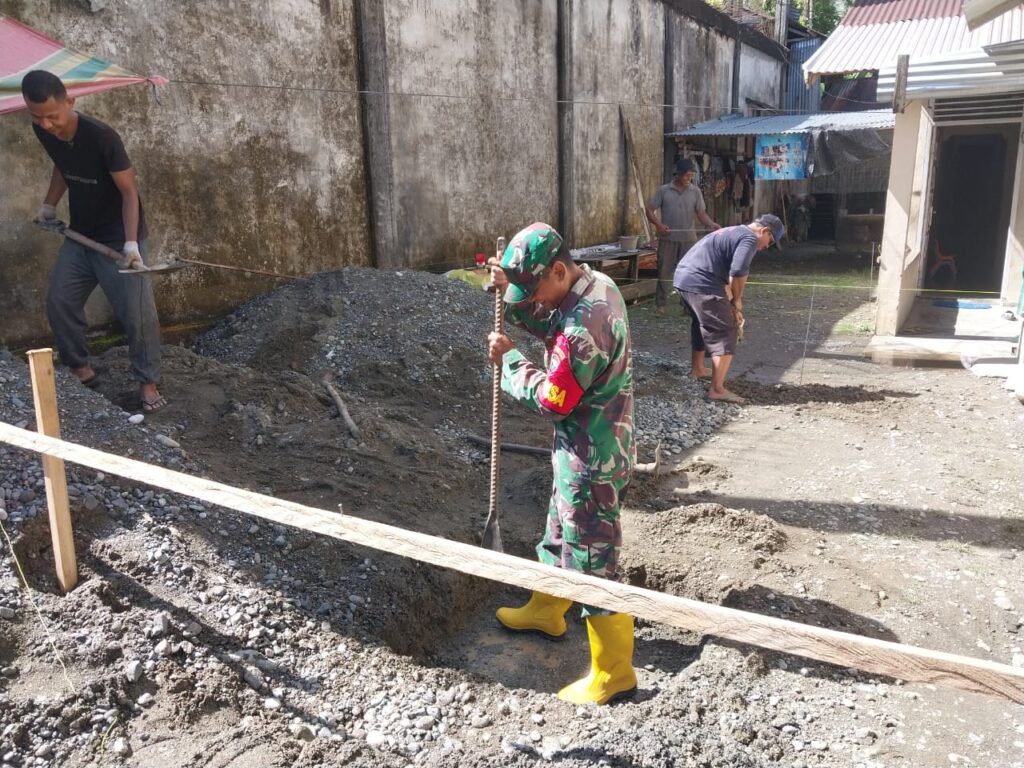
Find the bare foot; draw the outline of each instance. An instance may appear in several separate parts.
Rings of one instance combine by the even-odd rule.
[[[81,367],[71,369],[71,371],[80,382],[84,383],[90,381],[96,377],[96,374],[93,368],[89,364]]]
[[[99,375],[91,366],[87,365],[79,368],[72,369],[72,373],[79,381],[83,385],[90,388],[94,388],[98,386],[99,382]]]
[[[746,404],[746,400],[742,397],[724,388],[720,390],[709,390],[708,396],[710,400],[719,401],[740,405]]]
[[[701,379],[706,379],[710,378],[712,374],[710,370],[704,369],[692,371],[692,375],[696,378]]]

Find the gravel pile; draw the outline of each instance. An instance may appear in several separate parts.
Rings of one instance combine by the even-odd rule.
[[[421,272],[382,273],[376,270],[351,268],[296,283],[245,304],[197,341],[195,350],[220,361],[251,366],[277,366],[287,355],[290,364],[313,378],[326,370],[333,371],[346,390],[367,396],[377,389],[384,374],[389,387],[405,386],[411,395],[429,402],[443,395],[458,410],[460,401],[479,401],[482,408],[489,397],[490,368],[485,357],[485,340],[493,325],[491,295],[460,282]],[[736,406],[706,401],[706,385],[688,376],[688,366],[639,351],[634,356],[637,396],[635,417],[639,446],[663,444],[675,455],[705,440],[714,430],[740,412]],[[530,336],[514,329],[513,336],[535,363],[542,360],[542,346]],[[439,426],[439,432],[451,432],[456,439],[465,433],[453,424]],[[470,452],[477,460],[484,458],[483,452]],[[653,385],[658,394],[644,395]]]
[[[486,336],[493,328],[493,296],[459,281],[416,271],[390,272],[360,268],[348,268],[291,284],[245,304],[196,341],[195,348],[198,353],[226,362],[248,365],[271,364],[287,358],[287,364],[296,363],[309,376],[330,369],[348,390],[366,391],[368,372],[383,368],[400,371],[403,379],[427,395],[424,386],[457,376],[473,390],[485,390],[490,372],[486,359]],[[539,345],[525,337],[516,337],[539,355]]]
[[[68,464],[81,583],[68,597],[56,594],[41,466],[37,457],[0,447],[0,513],[33,591],[22,589],[9,551],[0,556],[0,768],[35,766],[349,765],[502,766],[537,765],[763,766],[882,765],[874,760],[875,740],[900,728],[891,705],[899,689],[809,666],[792,675],[784,660],[745,654],[650,625],[639,627],[638,659],[641,693],[635,700],[610,708],[570,707],[551,694],[585,666],[585,632],[574,622],[569,641],[544,651],[561,659],[556,675],[537,668],[526,687],[513,687],[463,666],[437,663],[458,630],[483,646],[493,631],[491,588],[481,582],[271,524]],[[196,348],[233,370],[291,371],[296,401],[267,409],[280,419],[313,389],[293,376],[317,376],[328,369],[367,412],[374,397],[451,405],[438,416],[406,424],[409,445],[423,454],[409,466],[431,469],[425,434],[454,437],[468,426],[456,406],[487,397],[489,386],[482,341],[490,327],[490,297],[463,284],[420,273],[389,274],[354,268],[287,286],[240,309],[204,337]],[[128,413],[58,372],[63,434],[74,441],[197,475],[208,468],[189,454],[191,428],[184,415],[130,422]],[[674,454],[706,438],[737,409],[703,401],[703,385],[686,377],[683,366],[648,355],[637,355],[638,429],[644,446],[663,440]],[[0,353],[0,420],[19,425],[34,423],[27,366]],[[422,488],[406,477],[402,486],[405,506],[423,516],[422,528],[445,528],[418,499]],[[383,406],[357,449],[373,456],[391,423]],[[253,444],[223,443],[250,462],[260,455]],[[289,446],[282,441],[262,459],[269,469]],[[56,659],[54,644],[67,666],[67,680]]]

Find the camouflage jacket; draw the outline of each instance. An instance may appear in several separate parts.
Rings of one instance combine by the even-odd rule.
[[[556,463],[589,480],[629,480],[635,461],[633,434],[633,384],[630,335],[624,299],[611,279],[583,265],[584,272],[555,311],[549,312],[539,305],[529,303],[506,307],[506,320],[540,338],[546,346],[545,367],[536,366],[514,348],[503,357],[502,388],[508,394],[553,422],[555,431],[555,451],[569,454]]]

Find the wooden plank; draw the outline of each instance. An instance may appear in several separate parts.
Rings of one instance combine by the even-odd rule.
[[[550,594],[695,632],[710,634],[729,640],[909,681],[931,683],[1001,697],[1024,704],[1024,670],[994,662],[839,632],[692,600],[553,567],[475,546],[266,496],[213,481],[99,451],[0,423],[0,442],[75,463],[282,524],[471,575]]]
[[[42,461],[51,535],[58,583],[63,592],[69,592],[78,582],[77,564],[69,506],[66,471],[63,460],[43,453]],[[40,349],[27,352],[30,369],[38,432],[53,438],[60,438],[59,412],[57,406],[52,349]]]
[[[633,182],[645,235],[645,242],[651,242],[653,236],[647,216],[638,166],[636,161],[634,144],[633,144],[629,122],[621,103],[619,107],[624,130],[627,155],[632,174]]]
[[[892,108],[894,113],[901,114],[905,112],[906,104],[906,94],[909,72],[909,54],[898,54],[897,59],[893,96],[893,104]]]
[[[655,295],[657,279],[647,279],[625,285],[619,286],[619,288],[624,300],[628,302]]]

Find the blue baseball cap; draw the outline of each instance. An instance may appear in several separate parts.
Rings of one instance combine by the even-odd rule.
[[[774,243],[777,248],[781,249],[780,242],[785,233],[785,227],[782,221],[776,216],[772,214],[763,214],[753,221],[754,223],[759,224],[768,228],[772,235]]]

